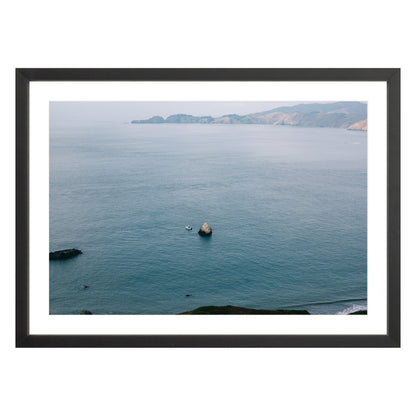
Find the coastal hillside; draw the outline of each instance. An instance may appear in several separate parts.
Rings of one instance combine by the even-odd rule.
[[[362,120],[364,121],[360,121],[356,123],[355,123],[348,128],[350,130],[356,130],[363,131],[367,131],[367,120]]]
[[[260,124],[285,125],[303,127],[320,127],[343,128],[353,130],[367,130],[367,104],[359,102],[337,102],[333,103],[321,103],[301,104],[293,106],[278,107],[267,111],[245,115],[229,114],[218,117],[206,116],[196,116],[184,114],[179,114],[171,115],[165,118],[157,115],[145,120],[134,120],[130,123],[138,124],[185,123],[214,124]]]

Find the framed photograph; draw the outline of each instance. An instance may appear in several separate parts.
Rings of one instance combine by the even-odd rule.
[[[148,69],[16,69],[16,347],[400,347],[400,69]]]

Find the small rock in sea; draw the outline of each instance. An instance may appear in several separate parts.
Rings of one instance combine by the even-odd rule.
[[[210,236],[212,233],[212,228],[205,222],[201,227],[199,231],[198,232],[199,235],[204,236]]]
[[[92,312],[88,310],[83,309],[80,313],[82,315],[92,315]]]
[[[87,289],[90,287],[87,285],[83,285],[83,289]]]

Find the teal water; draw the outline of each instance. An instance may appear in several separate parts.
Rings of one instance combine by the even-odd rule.
[[[96,314],[175,314],[205,305],[231,305],[270,309],[290,307],[307,310],[315,314],[333,314],[366,307],[367,289],[367,216],[367,133],[337,129],[258,125],[208,125],[176,124],[144,125],[113,122],[61,122],[50,126],[50,251],[74,247],[82,250],[83,254],[73,259],[50,262],[50,314],[78,314],[84,308]],[[202,238],[196,232],[205,221],[213,227],[212,238]],[[183,229],[188,223],[194,228],[191,232]]]

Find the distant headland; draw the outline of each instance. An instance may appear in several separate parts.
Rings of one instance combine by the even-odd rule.
[[[359,102],[336,102],[332,103],[322,103],[300,104],[292,106],[278,107],[267,111],[245,115],[229,114],[218,117],[206,116],[196,116],[184,114],[177,114],[171,115],[165,118],[157,115],[145,120],[134,120],[130,122],[133,124],[160,124],[164,123],[187,124],[255,124],[284,125],[302,127],[319,127],[342,128],[352,130],[367,131],[367,104]]]

